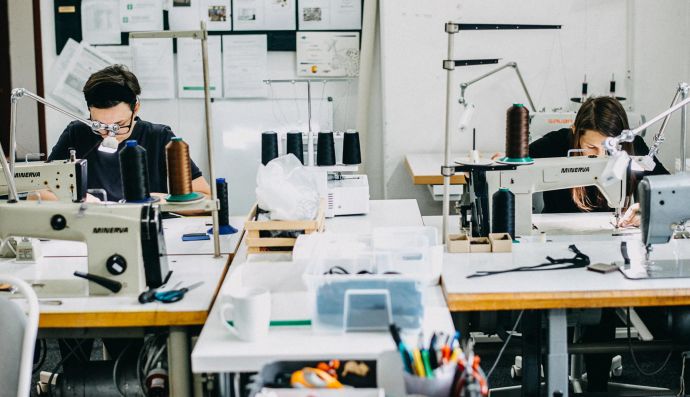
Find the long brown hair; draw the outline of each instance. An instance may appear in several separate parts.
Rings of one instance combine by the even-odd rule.
[[[599,132],[608,137],[614,137],[619,135],[624,129],[629,129],[629,125],[626,112],[618,100],[611,97],[593,97],[584,102],[581,107],[576,116],[573,127],[573,134],[571,135],[570,148],[575,149],[581,149],[580,140],[587,130],[591,130]],[[588,196],[586,187],[571,188],[572,198],[579,209],[583,211],[590,211],[597,207],[604,205],[607,202],[597,189],[597,195],[596,202],[592,202]],[[632,143],[623,143],[622,148],[631,155],[635,155]]]

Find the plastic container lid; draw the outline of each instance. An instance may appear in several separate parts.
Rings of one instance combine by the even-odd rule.
[[[126,143],[126,147],[136,147],[138,144],[136,140],[127,140]]]
[[[180,137],[174,137],[170,140],[172,141],[179,142],[177,141],[182,141],[184,140]]]
[[[225,178],[219,177],[220,178],[216,178],[216,182],[219,183],[225,183]]]

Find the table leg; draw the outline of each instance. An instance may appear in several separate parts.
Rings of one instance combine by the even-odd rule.
[[[191,390],[191,381],[190,356],[187,331],[184,327],[170,327],[168,342],[168,360],[171,397],[183,397],[190,396]]]
[[[528,397],[539,396],[541,383],[541,334],[542,312],[534,310],[526,310],[521,321],[522,339],[522,396]]]
[[[567,340],[567,321],[565,309],[552,309],[548,311],[548,356],[547,361],[548,365],[547,382],[547,396],[558,396],[568,397],[568,363]]]

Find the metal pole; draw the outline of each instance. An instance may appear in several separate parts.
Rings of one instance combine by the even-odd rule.
[[[211,183],[212,200],[214,204],[212,213],[213,227],[214,257],[220,257],[220,251],[219,226],[218,201],[215,173],[214,171],[212,129],[210,86],[209,68],[208,61],[208,33],[206,29],[206,23],[202,20],[201,25],[202,36],[201,39],[204,88],[204,99],[205,121],[208,157],[209,168]]]
[[[11,99],[11,117],[10,122],[11,126],[10,130],[9,155],[9,168],[12,175],[14,176],[16,157],[16,138],[17,100],[19,99],[12,96]]]
[[[681,168],[681,172],[685,172],[686,168],[687,130],[687,106],[684,106],[681,110],[681,124],[680,128],[681,140],[681,150],[680,154]],[[680,86],[681,94],[681,99],[686,100],[688,96],[688,92],[689,88],[687,84]]]
[[[536,112],[537,110],[530,95],[525,82],[519,70],[517,63],[514,63],[514,68],[518,77],[529,102],[531,108],[533,112]]]
[[[311,85],[309,80],[307,80],[307,91],[308,101],[307,105],[308,115],[308,165],[313,167],[315,163],[314,156],[314,134],[312,130],[311,119],[311,91],[310,89]]]
[[[448,42],[447,57],[444,66],[447,71],[446,108],[445,131],[445,144],[444,167],[443,177],[444,181],[443,196],[443,204],[442,208],[443,214],[443,223],[442,227],[443,243],[447,243],[449,223],[450,199],[450,176],[448,172],[448,167],[450,167],[451,155],[451,139],[452,129],[450,121],[453,104],[452,92],[455,86],[454,79],[454,65],[453,61],[454,39],[454,34],[458,32],[459,27],[455,24],[449,21],[446,25],[446,31],[448,34]]]

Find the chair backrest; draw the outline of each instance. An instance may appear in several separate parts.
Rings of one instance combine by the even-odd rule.
[[[0,284],[5,283],[14,286],[26,298],[28,311],[27,315],[18,303],[0,296],[0,318],[2,319],[0,329],[0,386],[0,397],[28,397],[30,393],[33,364],[34,349],[38,326],[39,309],[37,296],[33,290],[26,282],[11,276],[0,274]]]

